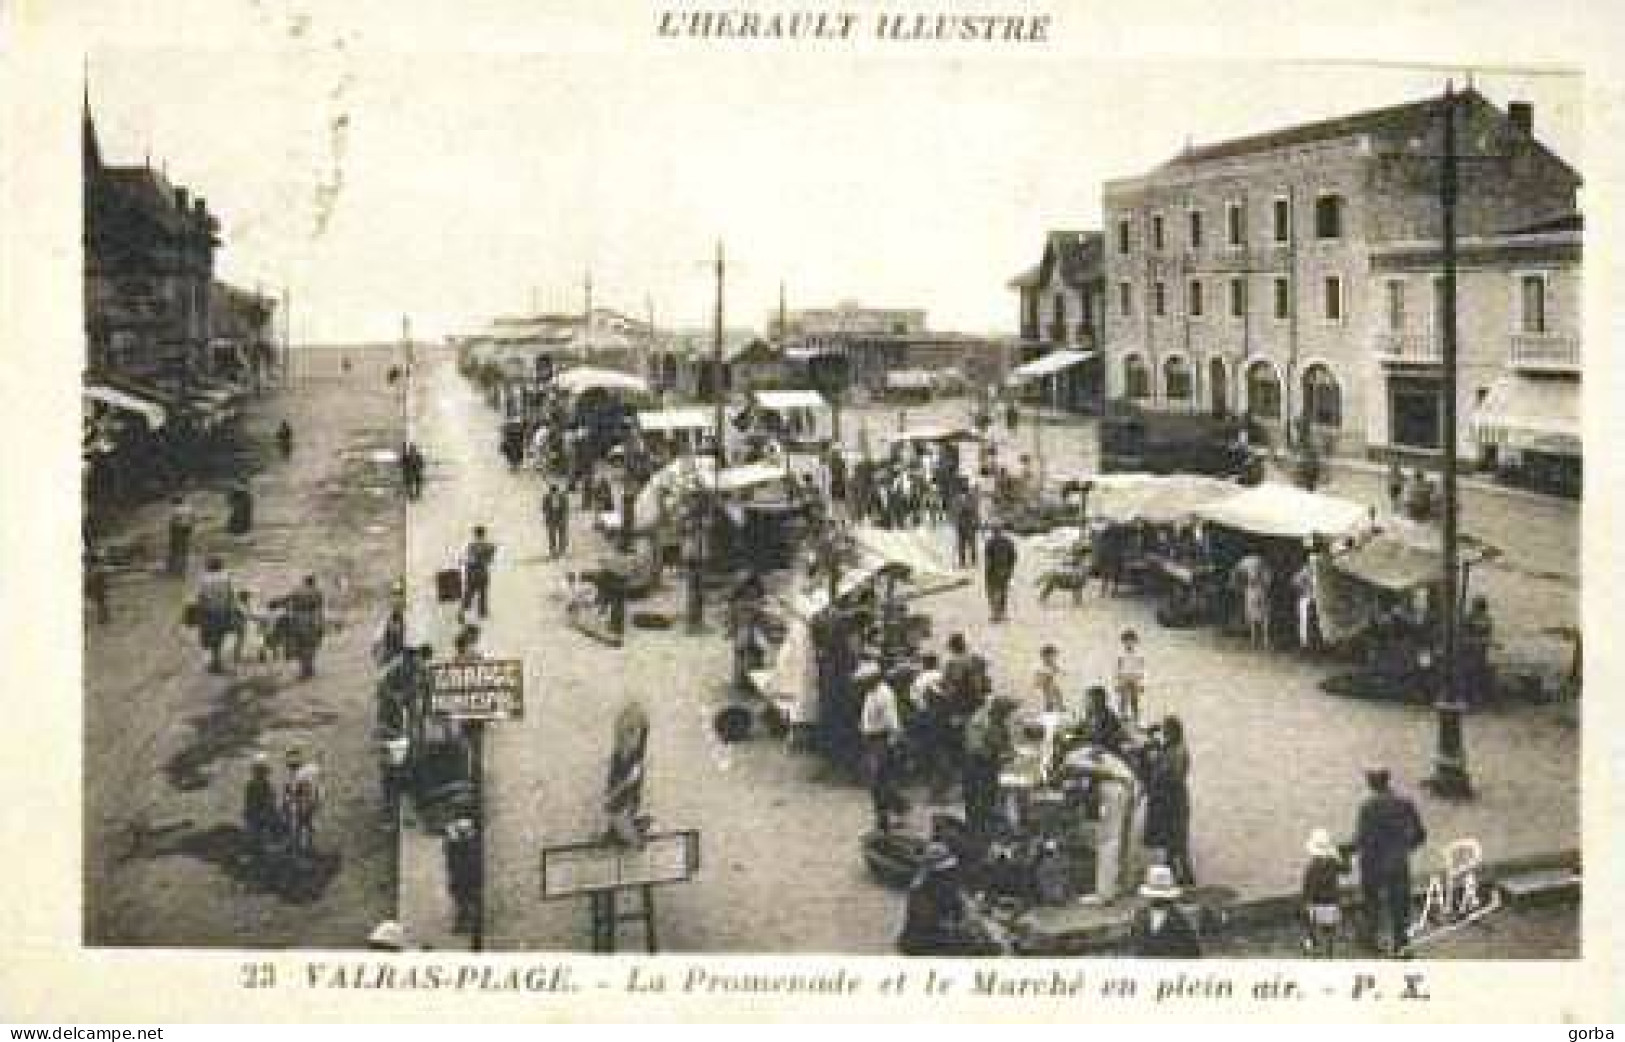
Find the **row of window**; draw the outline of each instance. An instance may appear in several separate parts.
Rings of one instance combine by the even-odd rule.
[[[1516,330],[1523,333],[1540,334],[1548,333],[1549,274],[1537,272],[1520,275],[1517,283]],[[1389,332],[1404,332],[1408,327],[1408,283],[1399,279],[1391,279],[1385,282],[1385,326]],[[1442,277],[1435,276],[1432,281],[1432,330],[1442,330],[1446,302]]]
[[[1327,194],[1316,197],[1314,205],[1314,230],[1316,240],[1339,240],[1345,235],[1345,200],[1341,195]],[[1272,243],[1285,244],[1291,240],[1293,217],[1291,199],[1277,196],[1271,203],[1269,232]],[[1228,247],[1243,247],[1248,242],[1247,204],[1237,201],[1226,203],[1225,240]],[[1204,212],[1193,207],[1186,212],[1185,245],[1193,250],[1202,248],[1205,241]],[[1152,212],[1149,225],[1149,248],[1154,251],[1166,250],[1168,241],[1166,221],[1162,212]],[[1132,253],[1132,217],[1122,216],[1117,221],[1117,251],[1121,256]]]
[[[1548,332],[1549,276],[1545,273],[1530,273],[1518,276],[1517,327],[1518,332],[1537,334]],[[1384,311],[1386,328],[1391,332],[1403,332],[1408,328],[1409,286],[1403,279],[1390,279],[1384,283]],[[1327,322],[1342,322],[1346,314],[1345,286],[1341,276],[1331,275],[1321,279],[1320,316]],[[1286,320],[1292,316],[1291,279],[1279,276],[1271,278],[1272,314],[1275,319]],[[1233,318],[1243,318],[1247,312],[1248,283],[1244,276],[1235,276],[1228,279],[1228,315]],[[1193,318],[1205,317],[1208,309],[1207,289],[1203,280],[1193,278],[1186,283],[1186,314]],[[1151,283],[1151,309],[1154,317],[1166,317],[1169,309],[1168,289],[1164,280]],[[1432,330],[1441,329],[1445,302],[1442,279],[1435,276],[1432,285]],[[1125,279],[1118,286],[1119,310],[1124,317],[1132,317],[1134,310],[1134,286]]]
[[[1322,279],[1322,316],[1326,321],[1339,322],[1346,316],[1343,277],[1334,275]],[[1272,314],[1277,319],[1285,320],[1292,316],[1291,281],[1285,277],[1274,277],[1272,281]],[[1247,280],[1242,275],[1228,279],[1228,312],[1233,319],[1246,316],[1248,304]],[[1207,310],[1206,288],[1202,279],[1188,280],[1186,291],[1186,313],[1193,318],[1203,317]],[[1159,279],[1151,284],[1151,309],[1154,317],[1165,317],[1168,311],[1167,284]],[[1130,281],[1124,280],[1118,286],[1119,310],[1124,317],[1132,316],[1134,309],[1134,287]]]
[[[1335,376],[1327,365],[1318,363],[1305,370],[1302,380],[1302,408],[1313,424],[1328,428],[1339,428],[1342,421],[1341,390]],[[1246,370],[1246,412],[1260,421],[1279,421],[1282,417],[1281,385],[1276,369],[1267,361],[1254,361]],[[1186,357],[1174,356],[1165,360],[1161,367],[1163,401],[1171,403],[1191,403],[1195,396],[1194,368]],[[1133,401],[1152,399],[1151,371],[1139,354],[1131,354],[1123,360],[1123,386],[1125,396]],[[1214,409],[1227,408],[1228,371],[1222,359],[1214,358],[1209,362],[1209,393]]]

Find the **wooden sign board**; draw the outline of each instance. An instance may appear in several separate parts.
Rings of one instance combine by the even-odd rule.
[[[464,661],[431,662],[429,667],[431,680],[430,711],[434,714],[456,719],[485,720],[517,720],[523,717],[523,662],[518,659],[473,659]]]
[[[544,848],[541,855],[542,899],[553,900],[606,891],[689,881],[699,868],[699,830],[681,830],[650,835],[641,846],[635,848],[592,842]]]

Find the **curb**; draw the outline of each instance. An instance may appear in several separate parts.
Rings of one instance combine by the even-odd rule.
[[[1087,956],[1119,956],[1131,913],[1126,909],[1123,919],[1092,927],[1033,939],[1018,948],[1018,954],[1031,957]],[[1298,920],[1302,902],[1299,893],[1288,893],[1255,898],[1219,908],[1203,908],[1204,917],[1217,916],[1225,931],[1273,926]],[[1552,870],[1582,871],[1581,851],[1570,849],[1508,859],[1483,865],[1479,870],[1480,880],[1493,885],[1497,880],[1525,873]],[[1344,899],[1358,899],[1358,888],[1345,885]],[[1427,894],[1427,883],[1413,886],[1413,897]]]

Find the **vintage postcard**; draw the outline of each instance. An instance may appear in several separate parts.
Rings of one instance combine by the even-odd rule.
[[[1607,224],[1619,93],[1606,61],[1607,13],[1581,4],[950,3],[401,2],[17,4],[5,24],[5,610],[13,643],[12,747],[0,1019],[26,1021],[750,1018],[1609,1020],[1618,852],[1611,814],[1620,730],[1610,701],[1612,340]]]

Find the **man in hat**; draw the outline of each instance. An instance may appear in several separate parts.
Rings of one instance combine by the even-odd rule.
[[[182,577],[186,573],[192,535],[196,524],[196,512],[184,496],[178,494],[172,497],[172,507],[168,525],[168,541],[167,570],[170,575]]]
[[[301,749],[294,747],[287,752],[286,761],[289,777],[283,792],[283,815],[289,831],[290,848],[294,854],[314,854],[314,821],[321,803],[320,769],[313,759],[307,759]]]
[[[1416,807],[1412,801],[1391,791],[1389,770],[1374,766],[1365,772],[1369,794],[1358,810],[1354,839],[1361,888],[1363,912],[1360,933],[1362,943],[1372,950],[1378,950],[1378,925],[1381,914],[1385,911],[1390,925],[1394,952],[1401,952],[1408,942],[1410,906],[1410,855],[1426,841],[1426,832]]]
[[[903,927],[897,941],[898,950],[902,955],[927,956],[963,953],[969,911],[961,880],[958,861],[946,843],[932,842],[924,849],[919,870],[908,888]]]
[[[484,620],[489,615],[489,596],[490,570],[497,548],[487,537],[487,529],[483,526],[475,526],[472,531],[472,538],[466,547],[463,560],[464,578],[464,590],[459,613],[466,613],[477,604],[479,617]]]
[[[263,751],[254,755],[250,768],[250,776],[244,788],[243,821],[251,855],[257,860],[266,856],[273,839],[281,831],[281,820],[272,783],[269,758]]]
[[[550,557],[558,558],[568,551],[570,501],[568,496],[558,484],[550,483],[542,501],[542,510]]]
[[[900,710],[895,692],[882,676],[879,666],[870,660],[859,665],[853,678],[863,697],[860,719],[860,730],[865,768],[870,784],[876,827],[881,832],[891,831],[890,815],[899,808],[901,798],[896,790],[895,775],[896,760],[903,734]]]
[[[1145,881],[1138,893],[1149,903],[1135,912],[1131,925],[1132,955],[1141,958],[1195,959],[1201,957],[1201,948],[1196,929],[1177,902],[1182,892],[1175,881],[1172,869],[1165,865],[1153,865],[1148,868]]]
[[[1002,525],[995,525],[983,549],[984,575],[987,596],[992,621],[996,623],[1007,620],[1009,592],[1018,558],[1016,545]]]
[[[307,575],[300,587],[284,598],[288,621],[288,635],[292,653],[300,665],[300,679],[308,679],[314,676],[314,660],[326,629],[325,600],[314,575]]]
[[[979,834],[988,836],[994,829],[1000,774],[1013,755],[1014,744],[1010,724],[1019,703],[1004,695],[987,700],[970,718],[965,729],[965,751],[962,784],[968,828]]]

